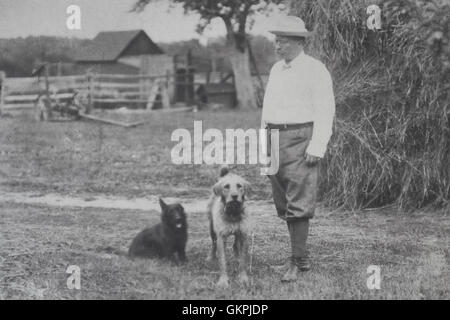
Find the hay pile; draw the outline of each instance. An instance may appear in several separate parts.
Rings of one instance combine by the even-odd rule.
[[[449,208],[450,196],[450,155],[449,108],[450,34],[449,30],[450,8],[449,1],[409,1],[405,0],[383,1],[347,1],[339,0],[323,1],[303,0],[294,2],[292,12],[304,19],[308,29],[313,29],[316,35],[308,45],[310,53],[326,63],[334,78],[337,112],[335,131],[323,169],[328,174],[322,174],[321,193],[322,200],[331,207],[364,208],[396,204],[405,209],[421,208],[428,205],[435,205]],[[377,31],[367,29],[367,6],[377,2],[381,10],[382,29]]]

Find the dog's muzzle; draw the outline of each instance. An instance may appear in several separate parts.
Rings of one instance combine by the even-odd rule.
[[[226,215],[231,217],[234,218],[240,218],[242,212],[243,206],[242,207],[242,202],[233,200],[234,201],[230,201],[225,204],[225,210],[224,210]]]
[[[183,221],[180,219],[178,219],[174,221],[174,225],[176,229],[179,229],[183,227]]]

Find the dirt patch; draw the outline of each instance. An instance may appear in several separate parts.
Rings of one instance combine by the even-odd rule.
[[[86,197],[78,197],[53,193],[45,194],[40,194],[28,192],[15,193],[0,191],[0,202],[7,202],[36,205],[42,205],[54,207],[68,207],[91,208],[116,209],[149,211],[150,210],[160,210],[160,208],[157,196],[151,196],[144,198],[132,198],[118,197],[102,195],[98,195]],[[168,203],[177,202],[182,203],[186,211],[191,212],[202,212],[206,210],[207,200],[186,199],[169,197],[164,198]],[[267,206],[267,201],[249,201],[253,207]]]

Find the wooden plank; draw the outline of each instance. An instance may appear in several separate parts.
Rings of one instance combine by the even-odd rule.
[[[77,91],[88,90],[88,85],[79,86],[77,85],[69,85],[65,86],[57,86],[57,90],[58,92],[71,91]]]
[[[51,85],[57,88],[65,89],[72,88],[87,87],[88,85],[87,83],[83,82],[78,83],[76,82],[50,82],[50,86]]]
[[[148,79],[150,80],[163,79],[167,77],[167,75],[156,76],[142,75],[129,75],[109,74],[98,74],[94,75],[95,80],[100,79],[111,79],[132,80],[139,80]],[[173,77],[175,75],[168,75]]]
[[[35,78],[7,78],[6,84],[10,89],[10,91],[18,91],[16,92],[35,90],[40,88],[44,89],[45,85],[45,81],[41,80],[40,81]],[[49,84],[56,86],[56,87],[73,88],[87,87],[87,84],[85,84],[84,76],[81,78],[77,75],[77,79],[83,79],[79,83],[73,79],[75,77],[49,77]]]
[[[23,84],[36,83],[38,82],[37,78],[33,77],[15,77],[11,78],[6,78],[6,83],[9,85],[19,85]]]
[[[153,86],[149,96],[148,97],[146,109],[152,109],[153,106],[156,100],[157,95],[160,90],[161,83],[160,82],[156,82]]]
[[[7,78],[4,84],[8,87],[8,91],[13,92],[25,92],[42,90],[43,87],[39,85],[40,84],[36,81],[18,81],[17,79],[11,80],[13,78]]]
[[[34,103],[24,103],[20,104],[7,104],[3,105],[2,109],[3,111],[14,110],[30,109],[34,109],[35,106]]]
[[[127,128],[134,127],[145,123],[147,121],[142,121],[131,123],[127,123],[114,120],[110,119],[107,119],[92,115],[88,115],[84,113],[80,113],[80,117],[91,120],[105,123],[110,124],[121,126]]]
[[[36,94],[31,94],[33,95],[8,95],[8,96],[4,98],[4,101],[8,103],[16,102],[31,101],[35,101],[38,97],[40,95]]]
[[[75,93],[57,93],[56,96],[59,99],[68,99],[74,97]],[[52,95],[53,98],[56,95]]]
[[[182,85],[191,85],[191,84],[195,86],[195,85],[199,86],[197,85],[204,85],[207,83],[205,82],[199,82],[201,81],[197,82],[198,81],[190,82],[184,82],[172,80],[171,80],[167,82],[167,84]]]
[[[5,99],[6,102],[11,103],[15,102],[32,101],[34,102],[39,96],[39,94],[34,94],[30,95],[8,95]],[[75,93],[58,93],[55,95],[51,94],[50,97],[53,101],[55,97],[58,99],[68,99],[73,97]]]
[[[139,90],[141,86],[139,83],[134,84],[122,83],[114,83],[98,82],[94,82],[94,87],[97,88],[104,89],[102,88],[111,89],[134,89]]]
[[[96,92],[96,93],[93,97],[94,100],[133,100],[133,101],[137,100],[141,100],[145,99],[148,95],[148,94],[143,95],[138,92],[134,93],[120,93],[116,94],[109,92]]]
[[[68,118],[60,117],[56,118],[54,117],[49,119],[46,121],[53,122],[71,122],[75,120],[72,118]]]
[[[172,108],[152,110],[151,112],[154,113],[169,113],[184,112],[188,112],[193,110],[193,107],[175,107],[177,108]]]
[[[101,103],[147,103],[148,101],[149,100],[139,99],[103,99],[95,98],[91,101]]]
[[[42,84],[42,88],[44,85],[44,79],[30,78],[7,78],[6,82],[8,86],[13,88],[16,87],[25,87]],[[59,84],[82,85],[85,81],[84,76],[79,77],[75,78],[68,76],[70,77],[49,77],[49,83],[55,85]]]
[[[50,89],[49,76],[49,68],[48,64],[45,64],[44,66],[45,84],[45,93],[48,99],[50,99],[50,95],[49,91]]]
[[[10,90],[10,88],[8,88],[8,92],[7,95],[10,96],[14,96],[31,95],[38,95],[44,93],[44,91],[43,89],[25,90]]]
[[[48,78],[50,82],[54,81],[58,82],[59,81],[70,81],[74,82],[79,81],[84,82],[86,78],[85,79],[85,75],[77,75],[73,76],[51,76]]]
[[[6,83],[5,85],[6,77],[6,73],[2,71],[0,71],[0,116],[2,113],[2,109],[4,105],[4,98],[6,95]]]
[[[150,94],[147,92],[120,92],[120,96],[123,98],[139,98],[143,96],[147,96]]]
[[[17,95],[24,95],[41,94],[45,92],[44,88],[31,88],[21,90],[13,89],[12,89],[8,87],[8,95],[12,96]],[[82,87],[74,87],[54,88],[56,92],[65,93],[69,90],[69,93],[75,91],[80,92],[88,89],[87,85]],[[53,93],[53,89],[49,91]]]
[[[166,83],[162,83],[161,86],[161,93],[162,105],[164,109],[166,109],[170,108],[170,98],[168,88]]]
[[[90,72],[89,71],[86,75],[86,81],[88,84],[88,91],[87,98],[88,102],[86,108],[86,113],[90,113],[90,112],[93,107],[93,101],[92,101],[95,90],[95,89],[93,86],[93,74]]]

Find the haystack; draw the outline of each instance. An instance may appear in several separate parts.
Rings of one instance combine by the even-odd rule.
[[[413,1],[401,0],[385,1],[301,0],[293,2],[293,13],[304,19],[308,28],[314,30],[315,35],[309,44],[309,52],[327,65],[334,78],[337,112],[335,131],[323,169],[320,192],[322,200],[331,207],[358,208],[378,207],[392,204],[404,209],[415,209],[430,205],[438,206],[448,211],[450,199],[450,128],[449,124],[450,60],[450,43],[449,34],[450,6],[448,1]],[[376,3],[381,10],[382,25],[380,30],[370,30],[367,26],[367,6]]]

